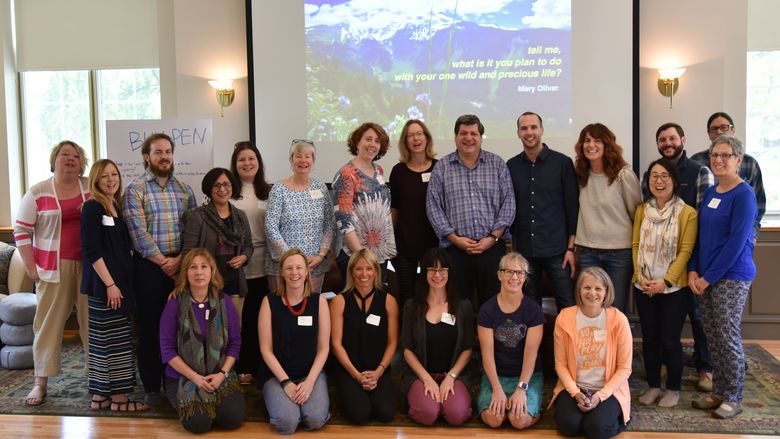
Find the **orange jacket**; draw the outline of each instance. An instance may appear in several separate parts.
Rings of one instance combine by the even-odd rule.
[[[603,388],[596,392],[602,402],[614,394],[621,407],[624,425],[630,420],[630,403],[631,399],[628,380],[632,370],[632,360],[633,340],[628,321],[625,315],[614,307],[608,307],[607,316],[606,369],[606,382]],[[552,406],[559,393],[564,389],[573,397],[580,391],[576,384],[577,370],[577,358],[575,350],[577,333],[576,328],[576,318],[577,306],[571,306],[561,311],[556,320],[554,335],[555,369],[559,378],[554,390],[553,396],[548,408]]]

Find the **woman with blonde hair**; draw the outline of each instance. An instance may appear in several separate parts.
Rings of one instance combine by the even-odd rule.
[[[21,201],[14,229],[15,240],[29,278],[35,282],[37,305],[33,326],[34,337],[33,350],[35,383],[25,400],[25,405],[38,406],[46,400],[48,377],[61,374],[61,347],[65,323],[76,305],[80,336],[86,354],[88,350],[88,317],[86,296],[79,293],[82,275],[81,268],[82,264],[80,222],[82,206],[90,196],[87,179],[83,175],[88,163],[85,151],[75,142],[64,140],[53,148],[50,157],[51,178],[32,185]]]
[[[263,358],[272,375],[262,386],[263,396],[271,424],[282,434],[293,434],[300,424],[306,430],[314,430],[322,427],[330,417],[326,377],[322,371],[328,356],[330,335],[330,316],[327,302],[324,296],[312,292],[308,261],[301,249],[293,248],[286,251],[280,258],[280,280],[276,293],[265,297],[262,303],[259,320],[260,350]]]
[[[345,416],[353,423],[364,424],[373,418],[381,422],[389,422],[395,414],[397,393],[389,369],[391,359],[395,353],[398,341],[398,306],[393,296],[382,290],[380,266],[377,259],[371,251],[364,248],[352,253],[347,268],[347,288],[331,301],[331,341],[333,353],[339,364],[335,372],[336,384]]]
[[[121,176],[115,163],[107,158],[96,162],[91,169],[88,182],[93,197],[83,204],[81,216],[81,249],[83,261],[81,292],[88,296],[89,339],[88,389],[92,395],[91,408],[97,410],[109,408],[113,411],[146,411],[149,406],[128,399],[127,394],[132,392],[136,384],[136,373],[131,318],[135,305],[135,295],[133,290],[131,244],[129,233],[121,213]]]
[[[236,373],[232,370],[240,350],[240,338],[239,317],[235,307],[222,291],[223,281],[215,260],[206,249],[195,247],[184,256],[173,296],[167,303],[161,317],[160,328],[161,359],[167,364],[165,370],[167,396],[172,406],[177,410],[182,426],[191,433],[205,433],[215,424],[228,429],[238,428],[244,420],[245,401]]]

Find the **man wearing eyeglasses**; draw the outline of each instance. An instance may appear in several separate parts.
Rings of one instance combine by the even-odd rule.
[[[496,275],[500,259],[505,253],[505,233],[515,218],[515,200],[508,169],[502,158],[481,148],[484,126],[475,114],[459,116],[454,127],[456,151],[445,156],[436,164],[431,174],[427,190],[426,209],[428,217],[442,248],[446,248],[453,260],[457,275],[457,284],[462,298],[471,299],[475,288],[481,305],[498,292],[500,284]]]
[[[185,213],[197,207],[196,197],[191,187],[174,176],[174,144],[172,139],[164,133],[151,134],[144,142],[141,151],[144,162],[145,172],[129,184],[124,193],[123,214],[127,222],[134,251],[134,286],[136,290],[136,321],[139,337],[137,349],[139,372],[145,393],[144,402],[152,406],[159,406],[162,402],[160,394],[164,365],[161,359],[159,340],[160,319],[168,297],[174,287],[174,280],[179,270],[182,244],[181,237],[184,226],[183,220]]]
[[[571,158],[550,148],[541,141],[544,130],[541,116],[532,112],[525,112],[517,119],[517,133],[524,150],[507,162],[513,185],[517,208],[511,231],[513,248],[524,256],[529,262],[530,273],[524,286],[525,294],[541,305],[542,301],[542,275],[546,273],[552,287],[558,311],[575,304],[573,278],[575,270],[574,245],[579,207],[579,190]]]
[[[760,224],[766,209],[766,196],[763,184],[761,169],[756,159],[745,153],[739,171],[739,176],[754,189],[756,197],[758,212],[754,225],[754,243],[757,238],[760,230]],[[736,135],[734,122],[730,115],[724,112],[716,112],[709,117],[707,124],[707,133],[711,142],[721,135],[734,136]],[[690,158],[706,166],[710,166],[709,147],[703,151],[695,154]]]
[[[699,205],[705,190],[714,184],[714,176],[707,166],[688,157],[684,149],[686,141],[684,130],[681,126],[672,122],[661,125],[656,132],[656,145],[661,156],[676,164],[679,184],[677,194],[686,204],[698,210]],[[697,386],[699,390],[707,392],[712,390],[712,373],[713,367],[697,301],[695,297],[691,292],[686,292],[689,296],[688,311],[694,342],[693,362],[698,374]],[[649,176],[646,171],[642,179],[642,189],[645,200],[649,199],[651,195],[649,189]]]

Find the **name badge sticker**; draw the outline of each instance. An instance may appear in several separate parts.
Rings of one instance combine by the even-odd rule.
[[[714,198],[710,200],[707,207],[713,209],[717,209],[722,199]]]
[[[323,194],[321,190],[319,189],[314,189],[309,191],[310,197],[312,199],[318,199],[323,198]]]
[[[421,179],[423,183],[425,183],[429,182],[431,176],[431,172],[421,173]]]
[[[385,183],[385,182],[382,175],[377,175],[376,179],[377,181],[380,185],[384,185]]]
[[[373,314],[369,314],[366,319],[366,323],[375,326],[379,326],[379,325],[381,321],[381,317],[377,315]]]
[[[454,326],[456,321],[456,319],[454,315],[447,312],[443,312],[442,314],[441,321],[447,324]]]
[[[108,215],[103,215],[102,218],[102,225],[107,226],[114,226],[115,224],[113,217],[112,217]]]
[[[298,326],[312,326],[313,324],[313,316],[298,316]]]

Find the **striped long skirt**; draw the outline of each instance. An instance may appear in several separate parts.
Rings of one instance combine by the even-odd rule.
[[[132,392],[136,384],[135,354],[132,342],[132,328],[130,320],[118,310],[113,310],[107,306],[104,299],[100,299],[89,296],[88,300],[89,320],[89,358],[88,389],[91,394],[111,397],[115,394],[123,394]]]

